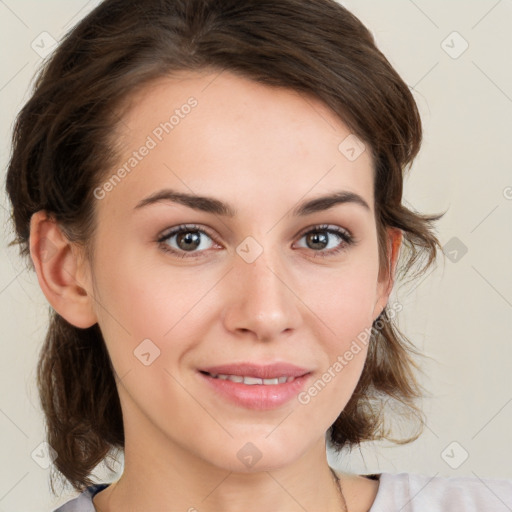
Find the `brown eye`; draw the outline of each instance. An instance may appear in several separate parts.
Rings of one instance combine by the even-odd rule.
[[[179,233],[176,237],[176,243],[179,248],[186,251],[191,251],[199,247],[201,241],[200,239],[201,237],[198,231],[191,231]]]
[[[194,226],[185,226],[177,227],[158,239],[158,243],[163,250],[177,255],[181,257],[200,255],[214,245],[213,240],[204,230]]]
[[[355,244],[354,240],[348,231],[335,226],[321,225],[302,234],[301,239],[305,239],[305,248],[309,249],[321,256],[329,256],[334,255],[348,248],[348,246]]]
[[[312,232],[306,235],[307,244],[311,249],[315,249],[323,250],[329,242],[329,236],[324,233]]]

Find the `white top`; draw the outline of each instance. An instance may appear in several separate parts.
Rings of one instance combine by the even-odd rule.
[[[380,473],[379,478],[379,488],[374,502],[369,512],[512,512],[512,480],[471,477],[432,477],[418,474],[406,473],[393,474],[389,473]],[[91,499],[99,492],[108,486],[108,484],[98,484],[89,487],[81,494],[58,508],[53,512],[97,512]]]
[[[380,474],[380,483],[377,495],[369,512],[498,512],[512,512],[512,480],[498,479],[481,479],[477,477],[432,477],[418,474],[404,473],[397,474],[384,473]]]

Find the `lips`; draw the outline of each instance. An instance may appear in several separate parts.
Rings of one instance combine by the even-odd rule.
[[[284,377],[301,377],[311,372],[307,369],[287,363],[276,363],[268,365],[260,365],[253,363],[235,363],[233,364],[228,364],[208,367],[199,369],[202,372],[207,373],[213,376],[223,375],[244,377],[260,379],[278,379]]]
[[[220,397],[239,407],[256,410],[267,410],[279,407],[293,400],[304,388],[311,376],[311,372],[304,368],[286,363],[278,363],[267,365],[259,365],[252,363],[237,363],[204,368],[199,370],[198,374],[202,381]]]
[[[256,410],[267,410],[274,409],[292,401],[297,398],[298,394],[303,391],[306,385],[310,380],[310,373],[299,377],[295,377],[293,381],[275,385],[249,385],[239,382],[235,382],[211,377],[209,373],[203,372],[198,372],[199,377],[208,387],[214,391],[217,396],[239,407]]]

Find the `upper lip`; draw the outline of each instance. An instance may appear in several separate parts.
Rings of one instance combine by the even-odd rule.
[[[207,372],[211,374],[217,375],[221,374],[226,375],[234,375],[252,377],[264,379],[278,378],[282,376],[293,377],[299,377],[309,373],[309,370],[287,363],[282,362],[278,363],[262,365],[254,363],[248,363],[242,362],[201,368],[200,371]]]

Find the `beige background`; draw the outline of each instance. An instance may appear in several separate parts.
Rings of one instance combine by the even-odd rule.
[[[427,0],[353,0],[342,2],[372,30],[380,47],[413,91],[423,116],[425,135],[423,148],[406,183],[405,201],[419,211],[432,213],[449,209],[438,227],[439,237],[448,254],[445,262],[420,282],[394,291],[404,308],[400,316],[400,327],[433,361],[425,365],[427,377],[423,382],[434,396],[424,401],[428,421],[421,439],[407,446],[395,447],[387,443],[367,445],[338,461],[329,453],[330,461],[340,469],[362,473],[404,471],[446,476],[459,475],[512,478],[512,376],[512,167],[510,154],[512,127],[512,2],[505,0]],[[6,249],[12,233],[4,227],[0,253],[0,296],[1,332],[0,385],[2,390],[0,402],[0,511],[50,511],[71,495],[53,498],[48,487],[48,470],[39,466],[31,455],[44,439],[44,428],[34,381],[36,357],[45,332],[48,305],[34,274],[27,272],[15,249]],[[57,40],[78,20],[97,4],[97,0],[7,0],[0,2],[1,73],[0,84],[1,119],[0,130],[2,189],[0,193],[0,214],[6,226],[8,210],[3,184],[10,147],[10,133],[15,115],[26,100],[31,79],[42,58],[30,46],[45,31]]]

